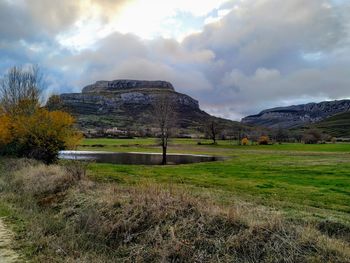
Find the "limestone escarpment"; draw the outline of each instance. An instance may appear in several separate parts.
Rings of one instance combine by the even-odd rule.
[[[210,115],[200,109],[197,101],[189,96],[175,91],[171,83],[163,81],[116,80],[114,81],[99,81],[94,84],[85,87],[81,93],[77,93],[61,94],[60,96],[64,104],[75,117],[76,115],[78,123],[81,128],[106,128],[115,127],[136,129],[139,127],[152,127],[152,104],[158,97],[164,94],[170,96],[175,105],[175,109],[177,117],[177,126],[185,129],[202,125]]]
[[[82,93],[91,93],[112,92],[110,93],[120,92],[128,90],[142,89],[146,89],[175,91],[171,83],[164,81],[155,81],[135,80],[121,79],[123,80],[105,81],[97,81],[95,84],[89,85],[82,89]]]
[[[263,126],[271,128],[275,128],[279,127],[286,128],[290,128],[297,127],[302,125],[316,123],[336,114],[349,111],[350,109],[350,100],[340,100],[338,101],[328,101],[317,103],[311,103],[299,105],[295,105],[287,107],[281,107],[269,109],[263,111],[256,115],[248,116],[242,119],[242,123]]]

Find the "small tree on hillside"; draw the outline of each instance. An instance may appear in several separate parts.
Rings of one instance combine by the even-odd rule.
[[[153,116],[155,124],[159,130],[159,134],[162,148],[162,163],[164,166],[167,162],[167,152],[168,142],[171,135],[171,132],[175,125],[176,121],[175,105],[172,100],[171,96],[167,94],[164,94],[157,97],[153,103]]]

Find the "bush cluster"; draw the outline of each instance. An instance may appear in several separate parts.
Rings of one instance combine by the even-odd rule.
[[[0,112],[0,154],[5,155],[9,155],[32,158],[44,161],[46,163],[50,163],[56,160],[60,150],[73,147],[77,144],[81,137],[74,127],[74,118],[67,113],[59,111],[49,111],[37,106],[28,111],[28,105],[26,101],[21,101],[12,112]]]
[[[40,160],[46,163],[51,163],[57,159],[59,151],[76,145],[81,136],[74,127],[74,118],[69,114],[64,112],[59,108],[44,108],[40,106],[40,101],[42,89],[41,75],[38,66],[31,66],[29,67],[13,67],[0,80],[0,154],[32,158]],[[57,101],[58,97],[53,95],[53,99],[48,101]]]
[[[263,135],[262,137],[261,135],[258,141],[258,144],[261,145],[268,145],[270,140],[268,136]]]
[[[249,144],[249,142],[248,137],[247,139],[246,137],[242,139],[241,144],[245,146]]]

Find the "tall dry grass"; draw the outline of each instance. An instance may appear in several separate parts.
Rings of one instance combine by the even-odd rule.
[[[84,176],[85,172],[83,168],[75,168],[55,165],[47,166],[25,160],[14,169],[7,166],[7,175],[3,186],[8,196],[16,196],[12,200],[26,220],[26,230],[23,239],[33,243],[29,255],[36,262],[346,262],[350,261],[349,243],[346,238],[322,234],[319,230],[319,225],[305,225],[289,221],[276,211],[250,204],[235,203],[229,206],[221,206],[213,202],[208,198],[194,197],[189,190],[172,186],[149,184],[143,184],[132,186],[93,182]]]

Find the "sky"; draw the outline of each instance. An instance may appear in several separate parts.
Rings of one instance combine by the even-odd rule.
[[[11,66],[20,65],[38,64],[44,75],[46,95],[80,91],[85,86],[100,80],[133,79],[170,81],[178,92],[187,94],[198,100],[202,109],[214,115],[235,120],[271,107],[329,100],[350,98],[350,0],[176,0],[62,0],[58,1],[40,0],[0,0],[0,76],[4,75]]]

